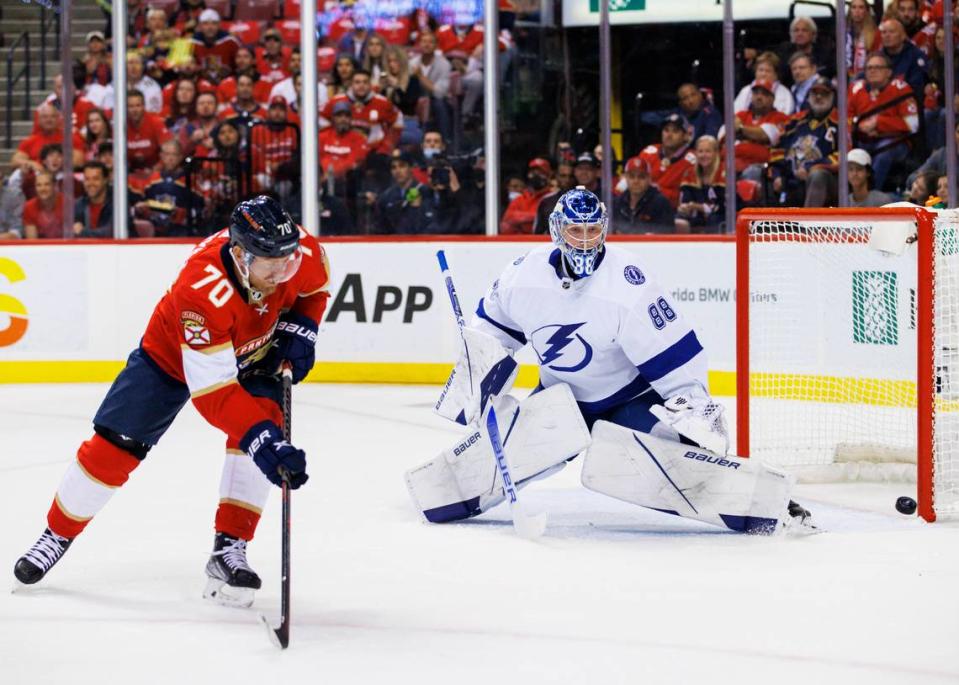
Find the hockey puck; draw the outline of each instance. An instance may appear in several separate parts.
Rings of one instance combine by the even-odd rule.
[[[896,501],[895,507],[898,512],[905,515],[911,515],[915,513],[917,508],[917,503],[913,498],[906,496],[901,496]]]

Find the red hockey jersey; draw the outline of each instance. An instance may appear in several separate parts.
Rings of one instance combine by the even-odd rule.
[[[328,101],[321,111],[321,129],[329,126],[332,119],[333,106],[342,100],[350,105],[352,113],[352,127],[366,134],[368,144],[371,149],[383,154],[390,154],[397,143],[404,124],[403,115],[392,102],[381,95],[371,93],[365,101],[354,100],[349,94],[339,94]]]
[[[696,165],[696,157],[689,148],[685,147],[681,149],[671,157],[664,157],[661,144],[648,145],[640,154],[640,158],[646,161],[651,171],[651,180],[668,200],[674,209],[678,206],[681,180],[685,172]]]
[[[238,382],[238,373],[266,355],[280,314],[291,309],[316,321],[321,319],[328,299],[329,265],[325,251],[314,238],[300,229],[300,248],[303,254],[301,266],[293,278],[279,285],[275,292],[257,303],[250,303],[234,271],[227,230],[220,231],[201,242],[188,259],[171,287],[156,306],[143,337],[142,347],[164,372],[188,385],[194,405],[206,420],[235,440],[240,440],[253,425],[271,418]]]
[[[913,96],[913,92],[909,85],[898,79],[893,79],[886,87],[879,91],[872,91],[864,80],[856,81],[850,89],[848,104],[848,113],[851,120],[857,120],[857,128],[875,119],[876,127],[873,134],[859,133],[864,137],[878,139],[885,138],[906,137],[918,131],[919,124],[917,104]]]

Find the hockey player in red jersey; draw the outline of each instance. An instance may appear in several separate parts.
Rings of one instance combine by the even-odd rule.
[[[325,253],[314,237],[305,234],[275,200],[262,196],[238,204],[228,228],[200,242],[154,311],[138,348],[132,352],[93,419],[94,435],[82,444],[60,483],[47,516],[47,528],[38,541],[15,563],[15,577],[27,585],[41,580],[159,440],[189,399],[210,424],[226,433],[226,454],[215,521],[214,551],[205,569],[209,578],[205,596],[229,604],[248,606],[261,582],[246,560],[246,543],[252,539],[272,484],[281,485],[280,468],[286,470],[292,489],[307,482],[305,453],[282,438],[281,386],[275,374],[285,360],[291,364],[294,383],[303,379],[313,365],[316,334],[328,297],[329,268]]]

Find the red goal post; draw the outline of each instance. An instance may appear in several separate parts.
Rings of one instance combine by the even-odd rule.
[[[737,420],[738,452],[778,463],[812,480],[902,479],[916,480],[920,515],[928,521],[959,513],[959,211],[929,211],[914,206],[871,209],[753,209],[741,211],[737,220]]]

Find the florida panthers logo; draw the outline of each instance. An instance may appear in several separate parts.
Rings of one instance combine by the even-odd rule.
[[[593,355],[593,350],[589,343],[580,335],[576,331],[586,323],[584,322],[572,324],[555,324],[544,326],[534,331],[531,336],[531,343],[540,363],[553,371],[564,372],[574,372],[582,370],[591,362]],[[553,364],[561,359],[562,364]]]

